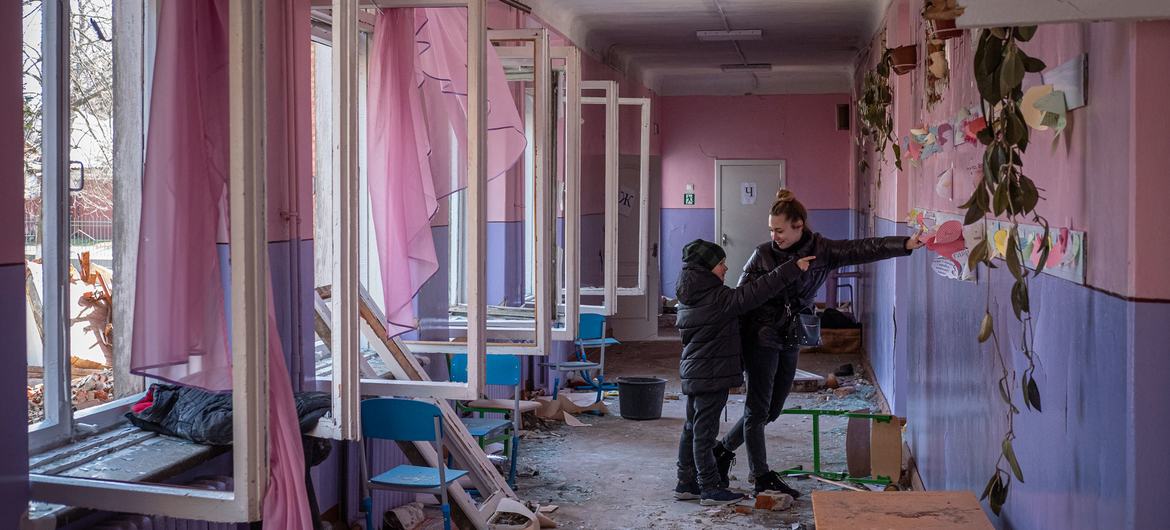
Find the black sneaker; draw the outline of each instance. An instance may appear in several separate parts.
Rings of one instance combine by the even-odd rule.
[[[676,486],[674,493],[674,499],[682,501],[686,501],[699,499],[701,496],[701,490],[697,483],[693,482],[687,483],[680,482]]]
[[[700,504],[704,506],[717,506],[733,504],[746,499],[746,496],[741,494],[732,492],[724,488],[716,489],[702,491]]]
[[[785,483],[776,471],[770,471],[755,478],[754,486],[754,490],[757,494],[766,491],[778,491],[789,495],[794,499],[799,498],[802,494]]]
[[[721,443],[717,443],[713,450],[719,474],[720,482],[719,487],[724,489],[728,488],[730,484],[729,477],[729,472],[735,461],[735,453],[726,449]]]

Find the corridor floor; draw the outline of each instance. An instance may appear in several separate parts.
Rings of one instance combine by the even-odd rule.
[[[527,500],[559,506],[551,515],[561,528],[587,529],[650,528],[813,528],[810,491],[836,487],[809,479],[788,481],[804,494],[789,511],[736,514],[732,508],[701,507],[697,501],[682,502],[673,500],[677,446],[685,411],[685,395],[676,401],[668,398],[679,393],[678,358],[681,345],[676,342],[647,342],[612,348],[607,355],[607,381],[622,376],[658,376],[668,379],[662,418],[645,422],[622,419],[617,398],[605,399],[612,413],[603,417],[584,414],[577,417],[588,427],[571,427],[559,422],[533,432],[522,442],[521,467],[537,470],[536,476],[518,478],[518,494]],[[802,464],[812,468],[811,420],[807,416],[784,415],[767,428],[770,466],[778,470]],[[878,397],[864,374],[858,378],[844,378],[858,383],[854,394],[839,399],[830,391],[791,394],[785,407],[852,409],[876,407]],[[845,419],[831,418],[822,422],[822,465],[829,470],[844,470]],[[860,368],[861,355],[803,354],[799,368],[824,376],[846,362]],[[731,488],[750,493],[745,448],[739,449]],[[742,413],[744,395],[731,395],[721,432],[726,432]]]

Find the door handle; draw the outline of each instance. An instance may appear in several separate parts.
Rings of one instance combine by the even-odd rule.
[[[728,239],[726,235],[727,234],[722,234],[721,241],[721,245],[726,247]]]

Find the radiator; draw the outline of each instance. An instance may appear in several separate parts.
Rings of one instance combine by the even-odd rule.
[[[204,521],[197,521],[160,516],[132,515],[117,515],[92,527],[96,530],[247,530],[250,526],[245,523],[215,523]],[[233,487],[233,478],[225,476],[216,476],[196,479],[186,485],[192,487],[220,491],[230,491]]]

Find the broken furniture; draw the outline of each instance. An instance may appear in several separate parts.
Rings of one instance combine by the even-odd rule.
[[[893,415],[856,412],[840,410],[804,409],[783,409],[783,414],[812,416],[813,470],[806,470],[802,465],[779,472],[783,475],[792,476],[813,476],[834,481],[881,485],[895,488],[901,473],[901,428],[903,420]],[[824,471],[821,466],[820,416],[839,416],[854,419],[861,419],[872,425],[871,452],[876,456],[871,475],[860,476],[845,472]],[[890,446],[898,452],[891,457]]]
[[[605,316],[598,314],[584,313],[579,316],[578,325],[578,337],[574,342],[578,355],[579,361],[588,362],[586,350],[592,348],[600,348],[599,372],[597,380],[585,379],[585,386],[603,391],[609,391],[618,389],[616,385],[604,382],[606,346],[621,344],[616,339],[605,336]]]
[[[367,528],[373,528],[373,512],[372,489],[381,489],[434,494],[440,498],[445,530],[451,530],[451,510],[448,500],[447,487],[469,472],[460,470],[450,470],[440,461],[436,467],[425,467],[402,464],[371,478],[363,440],[380,439],[395,441],[415,441],[436,442],[436,451],[441,453],[444,439],[443,426],[443,414],[435,404],[426,401],[397,398],[373,398],[362,401],[361,412],[363,441],[360,449],[362,477],[366,491],[361,503],[366,516]]]
[[[460,527],[484,530],[502,500],[517,498],[506,480],[489,460],[465,427],[454,408],[444,399],[436,402],[443,416],[443,430],[447,435],[445,448],[454,459],[455,463],[467,470],[469,479],[482,500],[478,502],[462,487],[457,484],[450,485],[447,492],[452,504],[453,514]],[[373,375],[375,368],[361,359],[363,379],[376,377],[429,382],[430,377],[415,356],[397,337],[388,337],[384,324],[385,318],[366,290],[359,287],[359,306],[361,334],[366,338],[387,371],[382,375]],[[398,442],[399,447],[412,464],[424,466],[436,466],[443,459],[432,444],[420,441]],[[329,286],[318,287],[315,303],[317,333],[325,344],[330,344],[331,320],[329,305],[323,301],[332,294]]]
[[[559,394],[561,374],[578,372],[585,384],[577,386],[583,388],[589,388],[596,391],[596,402],[602,402],[602,392],[617,389],[616,385],[604,382],[604,363],[606,346],[620,344],[616,339],[605,337],[605,317],[597,314],[583,313],[579,316],[578,325],[578,338],[574,341],[576,348],[577,360],[543,364],[557,373],[553,385],[553,399],[556,400]],[[601,351],[599,363],[589,361],[585,353],[586,348],[600,347]],[[589,373],[594,370],[598,370],[598,375],[595,379]]]
[[[513,393],[512,399],[483,399],[457,403],[457,409],[480,414],[478,418],[463,418],[464,422],[472,436],[478,440],[481,448],[486,448],[489,444],[501,441],[505,442],[505,455],[511,460],[508,481],[509,486],[514,488],[518,455],[519,435],[522,426],[521,417],[524,412],[534,411],[540,407],[540,403],[520,399],[521,368],[520,357],[513,355],[495,354],[486,356],[485,377],[485,385],[511,386]],[[450,357],[450,380],[458,382],[467,382],[467,355],[457,354]],[[502,413],[506,419],[485,418],[484,413]]]
[[[975,495],[971,491],[903,492],[814,491],[812,495],[813,510],[816,530],[852,530],[860,528],[880,528],[954,530],[989,530],[993,528]]]

